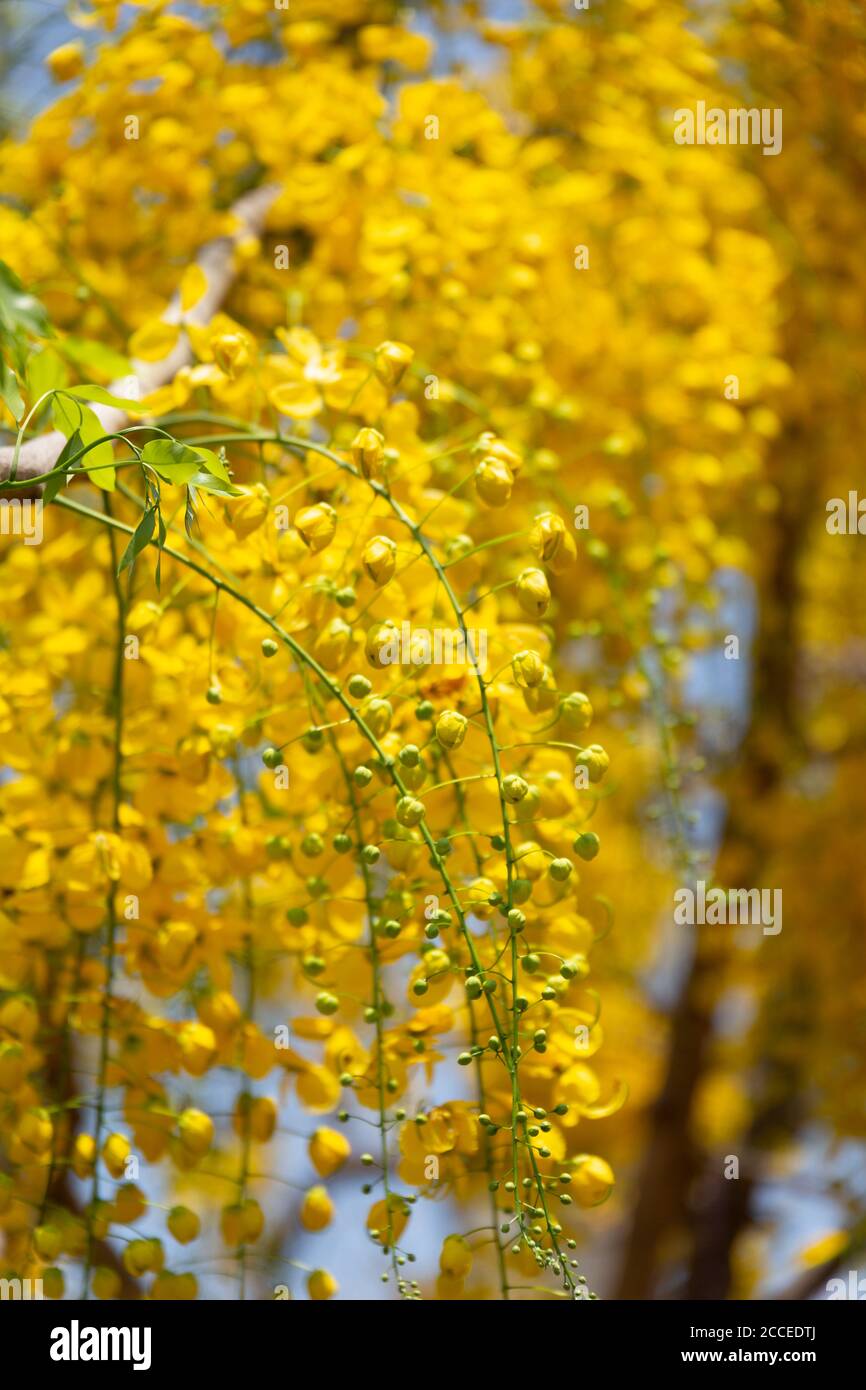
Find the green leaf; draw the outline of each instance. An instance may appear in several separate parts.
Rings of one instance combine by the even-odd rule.
[[[197,447],[194,451],[204,460],[207,471],[227,483],[231,481],[224,450],[218,455],[212,450],[202,447]]]
[[[199,472],[187,480],[190,485],[221,496],[232,497],[243,496],[243,490],[236,487],[231,483],[207,473]]]
[[[144,513],[134,532],[118,565],[118,576],[126,569],[133,567],[138,556],[149,543],[154,533],[157,514],[156,507],[150,507]]]
[[[157,513],[158,521],[158,553],[155,571],[155,580],[157,591],[161,590],[161,570],[162,552],[167,536],[167,532],[160,509]]]
[[[68,372],[64,361],[53,347],[43,347],[40,351],[32,353],[29,359],[27,369],[27,385],[30,401],[34,403],[48,393],[59,387],[65,387],[68,380]]]
[[[195,488],[188,486],[184,517],[184,524],[186,535],[191,539],[195,539],[195,531],[198,526],[198,522],[195,509]]]
[[[105,491],[114,491],[116,474],[112,444],[105,437],[105,431],[99,419],[89,407],[61,392],[53,398],[52,411],[55,425],[68,439],[76,432],[80,435],[82,446],[95,445],[85,456],[82,465],[93,483]]]
[[[239,490],[232,485],[226,461],[209,449],[188,446],[179,441],[162,438],[150,441],[142,449],[141,458],[165,481],[175,485],[192,484],[205,490],[228,496],[241,495]]]
[[[65,337],[58,341],[58,347],[71,362],[87,371],[93,371],[106,376],[113,380],[131,374],[132,366],[129,359],[112,349],[98,342],[74,337]]]
[[[140,401],[135,399],[116,396],[105,388],[95,384],[85,384],[67,388],[67,393],[77,398],[125,410],[140,409]]]
[[[146,442],[141,452],[141,461],[148,465],[165,481],[174,485],[183,485],[200,470],[202,461],[197,452],[178,441],[164,438]]]
[[[21,396],[17,379],[13,370],[0,358],[0,397],[6,405],[16,421],[22,416],[24,409],[24,403]]]
[[[55,464],[55,468],[61,468],[70,463],[81,451],[84,446],[79,433],[76,429],[68,439]],[[59,473],[48,480],[44,486],[43,493],[43,501],[46,505],[51,502],[64,484],[68,481],[68,473]]]
[[[18,277],[5,262],[0,261],[0,326],[10,334],[25,333],[38,337],[51,337],[53,333],[45,309],[35,297],[26,292]]]

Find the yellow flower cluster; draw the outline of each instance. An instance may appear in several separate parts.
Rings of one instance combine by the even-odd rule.
[[[609,761],[601,745],[584,742],[593,708],[559,673],[546,617],[556,613],[548,577],[571,571],[577,552],[566,520],[542,505],[518,532],[492,526],[497,501],[478,480],[478,466],[520,475],[521,449],[489,430],[447,448],[464,479],[446,492],[434,480],[442,443],[405,343],[388,339],[371,352],[321,344],[308,330],[275,328],[273,346],[221,313],[203,330],[188,328],[194,362],[175,379],[174,441],[125,434],[101,512],[79,488],[56,500],[41,548],[10,547],[3,570],[18,619],[2,654],[4,762],[14,775],[0,789],[4,831],[0,939],[3,1137],[11,1168],[0,1217],[14,1264],[82,1265],[86,1292],[115,1297],[130,1279],[158,1298],[194,1297],[197,1280],[168,1242],[194,1244],[208,1217],[186,1203],[170,1207],[165,1231],[132,1240],[116,1269],[103,1258],[117,1225],[133,1226],[152,1211],[143,1169],[163,1162],[192,1180],[216,1167],[237,1186],[217,1220],[245,1282],[248,1250],[262,1239],[272,1193],[263,1192],[253,1148],[273,1143],[287,1085],[312,1115],[373,1113],[381,1148],[363,1158],[382,1190],[366,1223],[405,1297],[418,1294],[404,1273],[408,1219],[417,1197],[487,1188],[503,1290],[511,1262],[549,1267],[575,1297],[583,1292],[565,1219],[569,1204],[592,1205],[609,1194],[614,1177],[603,1160],[577,1151],[576,1123],[614,1110],[588,1060],[601,1041],[596,1010],[584,990],[595,929],[581,910],[579,860],[591,860],[599,840],[584,828]],[[310,1132],[309,1159],[322,1180],[305,1191],[299,1221],[309,1233],[327,1228],[335,1213],[327,1183],[349,1158],[349,1142],[331,1126]],[[454,1047],[474,1076],[469,1093],[428,1107],[418,1101]],[[237,1079],[230,1127],[188,1098],[222,1067]],[[94,1101],[75,1100],[70,1067],[88,1055],[96,1077]],[[322,1270],[310,1276],[311,1298],[333,1292]],[[441,1278],[452,1295],[461,1277],[453,1259]],[[83,1186],[79,1206],[67,1199],[70,1171]],[[175,345],[152,331],[148,357]]]
[[[768,0],[748,0],[716,53],[691,28],[686,4],[623,0],[579,23],[563,0],[537,0],[518,23],[470,23],[504,67],[495,101],[461,76],[430,77],[431,44],[391,0],[208,0],[193,7],[160,0],[94,0],[75,17],[83,33],[47,56],[59,96],[21,139],[0,144],[0,257],[45,305],[58,336],[34,334],[18,411],[4,371],[2,424],[29,437],[55,423],[70,437],[74,488],[48,481],[44,544],[0,548],[0,1229],[9,1270],[42,1277],[49,1296],[192,1298],[203,1292],[195,1245],[217,1231],[242,1294],[278,1286],[261,1253],[280,1229],[279,1186],[260,1175],[283,1164],[300,1190],[297,1225],[315,1240],[336,1223],[342,1190],[361,1166],[368,1235],[401,1295],[419,1296],[408,1267],[416,1202],[449,1196],[467,1213],[486,1202],[485,1239],[451,1233],[439,1255],[438,1297],[500,1290],[544,1267],[576,1298],[588,1291],[574,1259],[581,1210],[604,1202],[615,1177],[579,1122],[614,1114],[624,1095],[614,1079],[639,1002],[616,980],[603,992],[614,1063],[600,1059],[600,1003],[586,980],[612,880],[634,931],[611,947],[625,975],[645,948],[651,873],[640,847],[648,755],[629,744],[628,717],[651,701],[665,761],[674,754],[659,683],[679,670],[694,611],[723,565],[749,569],[777,602],[791,587],[768,540],[785,496],[791,538],[808,532],[808,482],[817,452],[840,480],[851,471],[860,431],[837,429],[839,381],[855,396],[862,324],[856,200],[814,160],[812,119],[831,148],[840,128],[803,77],[784,113],[792,166],[672,141],[668,112],[702,99],[726,105],[724,55],[758,63],[771,106],[785,97],[789,59]],[[69,387],[159,368],[177,351],[184,361],[124,415],[132,422],[111,446]],[[200,322],[194,312],[215,285],[202,245],[237,233],[237,201],[251,188],[273,190],[262,230],[237,238],[219,309]],[[844,57],[858,23],[834,0],[829,38],[801,14],[802,44],[827,44],[848,129],[862,119],[858,68]],[[819,554],[805,626],[817,632],[859,600],[860,576]],[[786,304],[794,252],[775,227],[784,205],[811,275],[846,246],[839,287]],[[641,874],[611,871],[592,815],[618,779],[617,863],[641,863]],[[841,1049],[849,1022],[835,987],[848,963],[793,959],[826,973],[824,1027]],[[816,719],[809,736],[820,755],[836,750],[852,718],[847,704]],[[732,1108],[722,1074],[695,1106],[700,1126]],[[303,1288],[317,1301],[338,1292],[329,1269],[303,1267]],[[641,1104],[657,1081],[642,1045],[629,1068]],[[287,1109],[309,1116],[299,1148],[285,1149]],[[756,739],[782,765],[779,728]],[[758,836],[769,801],[738,821]],[[662,767],[676,819],[679,769]],[[373,1122],[374,1153],[358,1151],[363,1121]],[[802,431],[807,415],[821,423],[821,449]],[[789,806],[777,825],[809,837]],[[846,800],[859,807],[858,769],[850,768]],[[619,1139],[616,1119],[604,1129],[608,1158]]]

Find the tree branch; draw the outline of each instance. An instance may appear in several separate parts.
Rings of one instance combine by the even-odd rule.
[[[279,191],[277,186],[270,184],[258,188],[240,198],[231,210],[238,223],[234,231],[205,245],[195,261],[207,278],[207,287],[200,301],[186,314],[182,313],[179,294],[175,294],[162,317],[165,323],[176,324],[182,321],[195,325],[206,325],[225,301],[235,277],[233,251],[239,240],[260,233],[268,211]],[[133,374],[112,383],[108,390],[127,399],[140,399],[174,379],[180,369],[192,360],[191,348],[186,334],[182,332],[178,344],[169,356],[157,363],[133,362]],[[36,480],[53,468],[66,442],[66,437],[57,430],[24,442],[19,452],[16,478],[22,480]],[[119,433],[128,423],[129,418],[123,410],[103,405],[94,405],[93,409],[107,434]],[[14,446],[0,447],[0,485],[9,479],[15,452]]]

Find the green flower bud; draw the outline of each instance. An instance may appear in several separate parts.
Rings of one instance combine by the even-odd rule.
[[[350,677],[347,688],[350,695],[353,699],[361,699],[369,695],[372,689],[372,685],[369,679],[365,676],[359,674],[355,674]]]
[[[573,843],[573,848],[580,858],[586,861],[590,861],[596,857],[599,852],[600,846],[600,839],[595,833],[586,831],[578,834]]]
[[[571,861],[565,858],[558,858],[551,861],[548,867],[548,872],[551,878],[557,882],[563,882],[567,881],[573,870],[573,865]]]
[[[572,730],[581,731],[591,723],[593,716],[593,708],[586,695],[581,692],[571,692],[562,699],[559,711],[560,717]]]
[[[520,607],[527,616],[534,618],[542,617],[549,606],[551,595],[547,579],[542,570],[535,568],[527,568],[519,576],[516,582],[516,594]]]
[[[512,774],[503,779],[502,788],[504,799],[513,804],[520,803],[529,791],[529,785],[523,778],[516,774]]]
[[[436,722],[435,729],[436,736],[442,746],[449,749],[455,749],[463,743],[466,734],[467,722],[466,717],[454,710],[447,710],[442,713]]]
[[[415,827],[423,820],[426,813],[426,809],[423,802],[411,797],[402,797],[398,802],[396,812],[398,823],[405,827]]]

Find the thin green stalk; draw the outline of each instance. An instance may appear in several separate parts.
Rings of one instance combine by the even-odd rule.
[[[115,966],[115,950],[117,925],[113,885],[110,879],[106,899],[107,931],[107,958],[106,981],[100,1030],[99,1077],[95,1124],[95,1147],[91,1197],[87,1215],[87,1248],[84,1267],[82,1298],[87,1301],[93,1257],[93,1224],[99,1199],[99,1169],[105,1108],[111,1013]],[[115,523],[108,494],[103,494],[105,520],[109,527],[112,580],[117,610],[117,635],[113,681],[110,699],[114,715],[114,754],[112,788],[112,830],[116,836],[122,831],[120,821],[122,765],[122,745],[124,714],[123,681],[126,607],[118,573],[117,547],[112,528]]]

